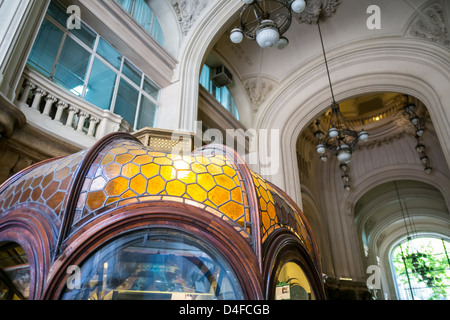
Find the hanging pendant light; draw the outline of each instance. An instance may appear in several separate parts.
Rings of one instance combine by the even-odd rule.
[[[271,20],[263,20],[260,25],[257,31],[256,32],[256,40],[260,47],[263,48],[267,48],[272,47],[276,45],[279,39],[280,35],[278,31],[275,23]]]
[[[288,46],[289,40],[284,35],[286,31],[290,28],[293,14],[299,14],[304,11],[307,5],[306,1],[302,0],[296,0],[292,1],[284,0],[242,0],[243,6],[240,13],[240,26],[233,29],[230,34],[230,40],[236,44],[241,43],[244,37],[256,41],[261,48],[268,48],[275,47],[282,50]]]
[[[369,133],[364,130],[364,129],[359,132],[356,131],[348,125],[340,110],[339,104],[335,100],[330,74],[319,21],[317,21],[324,59],[331,93],[332,100],[330,118],[330,119],[326,136],[319,128],[319,121],[317,120],[315,124],[316,128],[314,135],[319,142],[316,148],[317,152],[321,155],[321,160],[325,162],[327,158],[324,152],[329,151],[335,155],[341,164],[341,170],[342,170],[344,163],[347,170],[347,164],[351,161],[353,153],[360,141],[367,141],[369,138]],[[349,177],[348,173],[346,172],[342,176],[344,183],[344,187],[346,190],[350,190]]]

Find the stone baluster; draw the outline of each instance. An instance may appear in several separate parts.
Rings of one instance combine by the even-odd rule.
[[[34,96],[33,102],[31,106],[32,109],[39,110],[39,106],[43,96],[45,96],[47,93],[42,89],[38,87],[35,91]]]
[[[57,100],[57,98],[51,95],[47,95],[45,98],[46,103],[43,111],[43,115],[48,116],[50,115],[50,112],[53,105]]]
[[[25,84],[25,86],[21,97],[19,101],[20,103],[27,104],[27,99],[28,101],[30,91],[36,88],[35,84],[29,81],[26,81]]]
[[[89,120],[88,136],[92,136],[94,135],[94,131],[96,126],[99,122],[99,119],[96,118],[91,116]]]
[[[69,111],[66,123],[65,125],[69,127],[72,127],[73,120],[76,113],[77,114],[79,111],[79,109],[73,106],[70,106],[68,110],[70,110]]]
[[[57,110],[54,120],[59,122],[61,121],[61,117],[64,109],[66,109],[68,106],[68,104],[64,102],[60,101],[56,104]]]
[[[83,111],[81,111],[79,115],[79,119],[76,131],[82,132],[84,125],[85,121],[89,116],[89,114]]]

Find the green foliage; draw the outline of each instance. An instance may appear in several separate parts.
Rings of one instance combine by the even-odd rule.
[[[403,243],[394,250],[393,255],[393,262],[398,282],[414,290],[414,299],[445,300],[450,299],[450,266],[444,245],[442,240],[431,238],[421,238]],[[450,249],[450,244],[446,241],[445,246]]]

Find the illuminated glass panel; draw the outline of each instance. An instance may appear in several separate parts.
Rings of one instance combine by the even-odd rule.
[[[172,231],[166,229],[132,233],[111,241],[92,254],[80,267],[81,283],[73,283],[73,289],[66,288],[61,297],[64,300],[213,300],[229,300],[243,299],[243,292],[234,272],[221,254],[211,246],[198,238],[178,231]]]
[[[180,201],[193,201],[203,208],[212,208],[223,219],[227,219],[235,222],[239,232],[243,232],[247,239],[251,233],[250,209],[248,203],[248,198],[241,175],[232,161],[222,154],[195,154],[188,156],[176,155],[153,151],[143,147],[139,143],[127,141],[119,141],[98,158],[99,167],[92,171],[93,174],[86,177],[86,188],[82,190],[80,196],[82,200],[77,207],[78,219],[74,219],[76,224],[82,223],[83,219],[87,219],[98,210],[142,201],[155,200],[154,196],[159,196],[159,199],[174,201],[174,197],[178,197]],[[172,198],[163,198],[168,195]]]
[[[278,276],[276,281],[275,300],[315,300],[314,292],[311,289],[309,281],[301,267],[297,263],[293,262],[286,262],[281,268],[278,272]]]

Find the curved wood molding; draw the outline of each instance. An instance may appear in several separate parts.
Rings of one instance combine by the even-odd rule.
[[[69,265],[80,265],[89,255],[107,241],[131,231],[155,228],[165,228],[183,231],[196,236],[216,248],[227,260],[235,272],[244,292],[244,298],[248,300],[257,300],[264,299],[258,260],[253,250],[231,225],[202,209],[181,203],[169,203],[162,201],[157,201],[130,205],[114,209],[100,216],[79,230],[68,239],[67,246],[52,266],[48,285],[43,296],[44,299],[58,299],[65,286],[67,277],[66,270]]]
[[[278,267],[290,261],[295,262],[301,267],[307,277],[317,300],[325,300],[326,296],[320,274],[306,249],[303,246],[298,238],[293,233],[286,229],[278,229],[269,236],[263,246],[263,255],[266,259],[263,263],[263,278],[265,290],[265,300],[273,299],[275,292],[276,286],[273,285],[278,276],[277,273]]]
[[[313,248],[316,267],[319,272],[319,274],[321,274],[321,270],[320,255],[318,248],[318,246],[311,228],[308,221],[305,216],[303,212],[298,206],[296,202],[292,200],[290,196],[285,192],[275,185],[273,183],[267,182],[269,184],[276,190],[284,196],[292,205],[300,216],[305,226],[312,241]]]
[[[116,132],[107,135],[97,142],[94,146],[89,149],[75,173],[75,176],[72,180],[68,197],[67,205],[65,209],[65,214],[62,221],[61,230],[59,234],[56,246],[55,256],[51,259],[55,261],[56,257],[63,251],[62,245],[69,233],[71,228],[76,207],[79,195],[83,185],[85,177],[99,153],[109,144],[115,140],[120,139],[128,139],[140,142],[137,138],[128,133]]]
[[[30,268],[30,279],[29,300],[37,300],[41,299],[47,282],[47,276],[51,265],[50,256],[55,247],[58,226],[48,218],[51,216],[48,212],[44,212],[38,207],[27,205],[27,207],[21,206],[15,208],[3,216],[0,225],[0,241],[13,242],[17,243],[24,249],[28,259]]]

